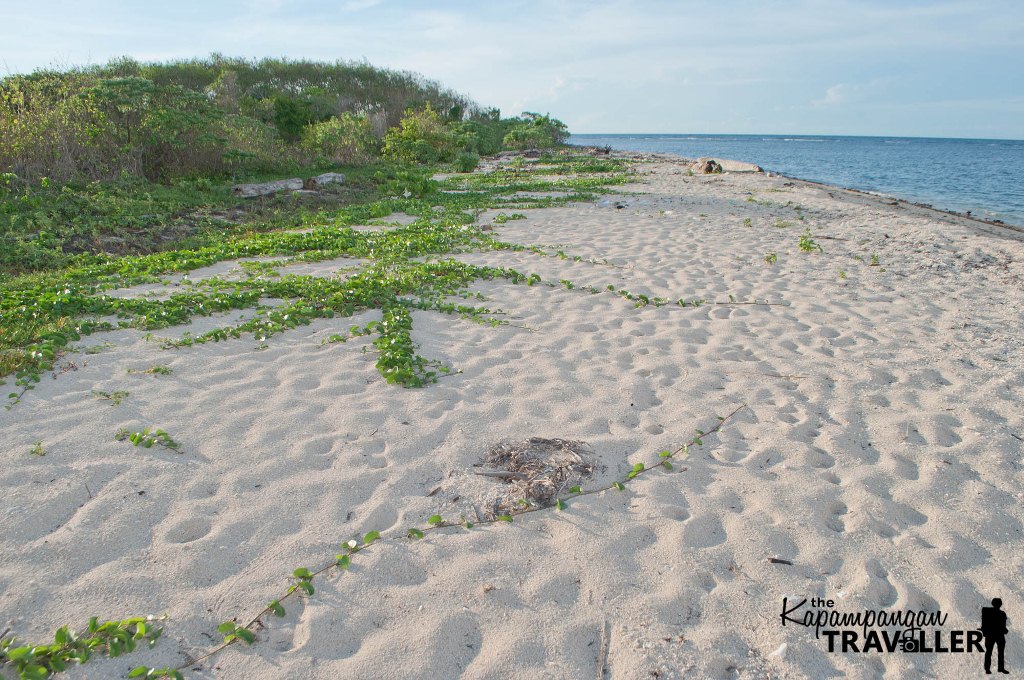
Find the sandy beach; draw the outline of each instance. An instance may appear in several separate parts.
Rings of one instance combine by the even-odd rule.
[[[451,367],[453,373],[420,390],[388,385],[377,371],[370,337],[325,344],[330,335],[380,318],[380,311],[317,321],[258,343],[250,337],[169,351],[132,329],[89,335],[14,408],[0,412],[0,627],[26,639],[51,639],[56,626],[142,614],[167,617],[155,648],[75,668],[69,678],[123,678],[135,665],[179,666],[217,646],[222,621],[246,622],[285,591],[294,568],[323,566],[350,540],[378,530],[386,538],[352,557],[352,567],[315,580],[316,593],[258,628],[253,646],[234,645],[185,674],[197,678],[827,678],[971,677],[983,673],[981,653],[829,652],[826,636],[781,618],[783,602],[824,597],[840,612],[938,610],[949,616],[944,631],[978,629],[983,606],[999,596],[1008,615],[1007,666],[1024,669],[1024,235],[1011,229],[845,190],[759,173],[692,174],[683,160],[636,155],[637,180],[592,203],[519,211],[527,218],[495,223],[496,209],[478,217],[501,240],[562,250],[566,259],[506,250],[459,254],[460,261],[537,273],[552,286],[480,280],[470,287],[511,324],[492,327],[429,311],[415,311],[412,336],[423,354]],[[583,489],[609,484],[674,449],[734,414],[669,470],[653,470],[625,486],[494,525],[437,529],[418,541],[402,538],[436,514],[453,523],[483,519],[509,486],[478,465],[496,445],[537,438],[582,442]],[[162,427],[180,446],[180,452],[114,440],[115,431]],[[252,312],[206,317],[155,334],[166,338],[203,332]],[[294,265],[281,272],[331,276],[360,262],[347,259]],[[180,278],[115,292],[119,295],[164,295]],[[189,277],[231,276],[241,265],[224,261]],[[118,404],[94,394],[128,392]],[[672,302],[637,306],[638,295]]]

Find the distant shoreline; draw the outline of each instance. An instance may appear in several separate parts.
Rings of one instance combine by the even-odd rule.
[[[850,139],[869,140],[955,141],[978,142],[1012,142],[1024,144],[1024,139],[1006,138],[943,137],[895,135],[855,135],[776,133],[573,133],[573,137],[634,138],[680,138],[687,139],[732,138],[737,137],[755,139],[761,138],[790,139],[805,139],[822,138],[832,140]]]
[[[618,150],[673,154],[685,158],[708,157],[746,160],[782,176],[884,197],[944,213],[958,215],[990,224],[1024,227],[1024,193],[1014,188],[1024,185],[1024,141],[1014,140],[807,135],[701,135],[678,134],[611,135],[572,135],[569,144],[602,147],[608,145]]]
[[[1013,232],[1009,236],[1019,235],[1024,239],[1024,225],[1011,224],[1000,220],[992,220],[951,210],[945,210],[931,205],[877,192],[866,192],[862,189],[828,183],[768,170],[766,174],[772,177],[780,177],[807,185],[846,193],[867,203],[908,208],[917,213],[941,217],[951,223],[977,227],[992,234],[992,229],[981,228],[980,224],[1006,230],[997,233]],[[693,164],[697,160],[676,154],[661,152],[634,152],[622,150],[611,150],[611,157],[616,158],[662,158],[673,161],[678,160]],[[598,152],[603,147],[578,144],[568,144],[584,151]],[[755,162],[737,159],[719,159],[714,160],[754,164]]]

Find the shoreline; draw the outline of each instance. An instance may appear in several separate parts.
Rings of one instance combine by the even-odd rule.
[[[764,168],[773,175],[813,185],[854,193],[859,195],[894,201],[901,204],[969,221],[1003,228],[1024,234],[1024,217],[1019,224],[998,219],[988,219],[956,210],[937,207],[932,204],[879,191],[865,190],[817,180],[812,180]],[[653,157],[661,156],[693,162],[698,159],[671,152],[662,152],[640,151],[611,148],[611,154],[647,154]],[[604,147],[582,144],[570,144],[573,148],[603,151]],[[733,160],[745,163],[756,164],[763,168],[757,161],[738,159],[727,159],[715,156],[704,156],[718,160]]]

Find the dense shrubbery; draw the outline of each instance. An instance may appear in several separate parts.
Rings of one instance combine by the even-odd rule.
[[[568,130],[564,123],[547,115],[543,115],[527,112],[510,126],[503,140],[505,146],[514,149],[539,148],[551,148],[565,143],[569,135]]]
[[[364,186],[348,186],[330,201],[361,200],[373,194],[423,196],[433,190],[428,169],[409,166],[447,163],[461,173],[477,168],[481,155],[494,154],[504,148],[549,147],[566,139],[565,125],[549,117],[526,113],[522,118],[502,119],[496,109],[484,110],[467,99],[413,74],[377,69],[368,65],[277,60],[250,61],[217,57],[152,65],[123,59],[102,66],[0,78],[0,274],[61,267],[82,253],[151,252],[216,229],[220,218],[208,218],[206,213],[238,207],[226,183],[248,177],[292,176],[316,168],[344,166],[348,178],[362,173]],[[259,209],[285,209],[286,195],[258,202]]]
[[[389,130],[384,139],[383,155],[385,159],[402,162],[431,164],[441,162],[451,162],[466,146],[469,140],[450,121],[446,121],[428,104],[420,111],[408,110],[398,126]]]
[[[374,134],[372,124],[366,115],[343,114],[306,127],[302,137],[302,148],[320,163],[339,164],[356,164],[367,163],[377,155],[379,144]]]
[[[60,182],[78,178],[99,179],[126,172],[161,179],[178,174],[218,172],[221,168],[221,145],[215,135],[222,125],[223,114],[202,95],[173,85],[156,86],[152,81],[137,77],[104,79],[89,78],[81,74],[46,74],[9,78],[0,83],[0,170],[10,171],[25,179],[47,176]]]
[[[458,162],[460,169],[474,166],[472,154],[494,154],[502,148],[552,147],[565,141],[567,133],[564,123],[529,112],[521,118],[501,119],[497,109],[484,110],[472,102],[414,74],[373,68],[369,65],[278,60],[250,61],[215,57],[153,65],[123,59],[98,67],[12,76],[0,80],[0,172],[12,172],[23,181],[37,181],[45,176],[59,183],[118,179],[124,173],[156,181],[193,176],[234,176],[256,173],[290,172],[300,165],[366,163],[375,159],[382,148],[385,159],[409,163]]]

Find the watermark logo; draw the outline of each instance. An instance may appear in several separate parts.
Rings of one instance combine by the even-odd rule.
[[[833,600],[824,598],[793,600],[783,597],[781,619],[782,626],[795,625],[814,629],[815,639],[824,640],[828,653],[846,653],[983,654],[985,672],[992,674],[992,658],[995,652],[998,673],[1008,673],[1004,659],[1005,638],[1008,631],[1008,620],[1000,598],[993,599],[990,606],[981,607],[981,625],[977,628],[957,627],[949,624],[948,615],[939,610],[933,612],[914,610],[879,610],[843,611],[837,608]]]
[[[982,607],[982,618],[980,630],[984,636],[985,642],[985,652],[984,667],[987,674],[992,674],[991,665],[993,650],[997,651],[998,663],[998,672],[1005,674],[1010,673],[1005,667],[1004,656],[1005,636],[1008,631],[1008,622],[1006,614],[1002,609],[1002,601],[999,597],[991,600],[991,607]]]

